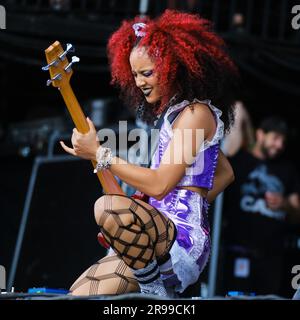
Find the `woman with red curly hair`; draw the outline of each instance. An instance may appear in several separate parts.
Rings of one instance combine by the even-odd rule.
[[[121,26],[111,37],[108,44],[108,55],[111,67],[112,83],[118,86],[125,101],[134,107],[141,118],[149,123],[161,116],[163,120],[157,148],[152,158],[151,167],[147,168],[131,164],[113,155],[110,149],[99,145],[93,124],[89,119],[90,131],[86,134],[79,134],[75,128],[72,138],[73,149],[61,144],[67,152],[76,156],[97,161],[97,170],[108,169],[126,183],[148,196],[147,201],[123,195],[107,194],[98,199],[95,204],[95,218],[105,239],[111,248],[108,255],[87,270],[73,285],[70,290],[73,295],[114,294],[138,291],[165,296],[174,296],[181,293],[192,284],[196,283],[208,260],[210,249],[209,225],[207,216],[208,204],[233,181],[233,173],[231,167],[219,148],[219,143],[225,130],[230,127],[234,99],[233,92],[236,76],[236,70],[224,47],[224,42],[212,31],[210,22],[197,15],[168,10],[155,20],[138,17],[130,21],[124,21]]]

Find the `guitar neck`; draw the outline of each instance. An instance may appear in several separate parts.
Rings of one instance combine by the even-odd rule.
[[[85,116],[72,89],[69,84],[60,88],[60,92],[64,100],[73,121],[78,131],[83,134],[89,132],[89,126]],[[124,194],[124,193],[114,176],[108,169],[105,170],[97,171],[97,175],[105,193]],[[94,161],[92,161],[93,167],[95,168],[97,163]]]

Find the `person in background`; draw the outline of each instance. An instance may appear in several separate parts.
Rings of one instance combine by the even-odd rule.
[[[254,130],[250,116],[245,106],[242,101],[237,101],[234,106],[234,123],[229,132],[223,140],[222,148],[224,152],[227,156],[231,157],[237,153],[241,148],[246,151],[250,151],[254,145],[255,139],[255,135]]]
[[[258,294],[278,294],[281,286],[286,222],[298,223],[300,219],[299,183],[297,172],[293,165],[280,157],[285,148],[288,131],[288,126],[281,118],[274,116],[262,121],[256,132],[256,141],[251,151],[239,150],[234,156],[229,159],[235,173],[235,182],[225,191],[224,218],[225,264],[225,291],[236,290],[248,292],[253,291]]]

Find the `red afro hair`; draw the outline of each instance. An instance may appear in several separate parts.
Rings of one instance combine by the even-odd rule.
[[[107,48],[112,77],[112,84],[117,85],[121,90],[122,97],[136,107],[143,104],[154,117],[165,108],[175,88],[182,99],[210,99],[225,111],[225,125],[229,124],[230,120],[229,109],[233,105],[234,99],[231,94],[232,90],[230,87],[237,75],[236,69],[225,49],[224,41],[218,35],[212,31],[212,23],[196,14],[183,13],[173,10],[166,10],[161,16],[154,20],[137,17],[131,20],[123,21],[121,27],[110,37]],[[140,89],[136,87],[129,60],[130,53],[135,46],[146,47],[148,55],[154,60],[162,97],[161,101],[155,106],[148,105]],[[138,22],[146,23],[145,36],[137,38],[132,26]]]

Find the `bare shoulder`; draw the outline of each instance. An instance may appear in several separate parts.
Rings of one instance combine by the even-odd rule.
[[[206,104],[200,103],[193,103],[185,108],[180,114],[174,123],[174,128],[203,128],[209,130],[209,131],[214,128],[215,124],[214,118],[212,113],[210,109]]]

